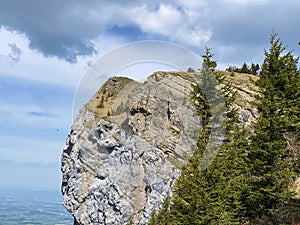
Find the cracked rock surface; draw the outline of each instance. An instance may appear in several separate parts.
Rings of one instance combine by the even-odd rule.
[[[110,79],[86,106],[81,109],[79,114],[74,122],[62,155],[62,170],[63,174],[62,191],[64,198],[64,204],[67,209],[75,218],[75,224],[102,224],[111,225],[131,223],[138,224],[146,224],[154,210],[159,209],[165,198],[171,195],[171,186],[180,173],[180,166],[186,156],[195,148],[197,139],[192,132],[200,121],[188,97],[191,89],[191,82],[179,75],[160,73],[155,73],[143,84],[136,84],[133,91],[129,81],[125,86],[121,84],[122,80],[117,78]],[[111,116],[103,116],[95,121],[99,114],[106,115],[101,110],[108,111]],[[99,111],[95,102],[97,98],[102,104]],[[123,110],[119,110],[122,105]]]
[[[63,175],[62,184],[63,204],[74,217],[74,224],[91,225],[147,224],[153,212],[158,210],[166,197],[172,195],[172,185],[180,173],[180,168],[196,146],[197,140],[197,130],[200,126],[201,122],[189,98],[193,80],[185,72],[156,72],[143,83],[138,83],[126,78],[115,77],[108,80],[93,97],[80,111],[71,128],[62,155],[62,171]],[[242,112],[242,119],[245,124],[253,117],[248,110]]]

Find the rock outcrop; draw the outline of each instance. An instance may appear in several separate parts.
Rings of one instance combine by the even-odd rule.
[[[91,225],[103,224],[107,225],[130,224],[146,224],[152,213],[160,208],[165,198],[172,195],[172,185],[180,173],[180,168],[196,146],[197,138],[197,130],[200,126],[200,120],[189,97],[193,81],[194,72],[156,72],[143,83],[138,83],[127,78],[117,77],[110,78],[81,110],[74,122],[62,155],[62,171],[63,175],[62,186],[65,207],[74,216],[74,224],[84,224]],[[248,124],[255,119],[255,112],[249,104],[254,98],[256,91],[254,86],[247,75],[231,77],[238,91],[237,105],[240,109],[241,122]]]

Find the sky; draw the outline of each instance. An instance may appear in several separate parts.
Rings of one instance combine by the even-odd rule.
[[[77,1],[67,0],[63,1],[55,0],[44,1],[36,0],[0,0],[0,149],[0,188],[47,190],[59,190],[61,181],[60,162],[62,150],[73,120],[73,101],[81,81],[87,72],[97,60],[122,45],[138,41],[155,40],[173,43],[184,47],[201,56],[206,46],[211,48],[220,69],[224,69],[230,65],[241,66],[244,62],[261,64],[264,57],[264,49],[269,49],[269,37],[273,30],[278,33],[285,46],[292,50],[295,56],[299,56],[300,24],[300,1],[296,0],[169,0],[162,1],[128,0],[95,0]],[[147,62],[143,64],[130,66],[120,69],[119,73],[142,80],[153,71],[173,69],[168,65]]]

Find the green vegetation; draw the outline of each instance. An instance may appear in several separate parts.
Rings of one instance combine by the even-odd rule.
[[[198,147],[193,156],[189,161],[182,169],[182,173],[174,187],[174,195],[172,199],[166,201],[163,209],[150,221],[150,225],[159,224],[239,224],[240,220],[239,215],[245,211],[241,200],[245,183],[245,167],[244,163],[245,161],[247,144],[245,132],[242,128],[234,125],[238,123],[237,113],[232,104],[235,98],[230,82],[225,80],[225,74],[215,71],[217,65],[215,61],[211,61],[213,56],[207,47],[206,53],[203,57],[202,79],[203,85],[195,85],[191,96],[198,113],[202,120],[202,127],[199,132],[199,138]],[[224,95],[225,104],[228,110],[225,113],[227,118],[225,139],[223,140],[223,144],[218,154],[209,167],[204,170],[200,170],[199,166],[208,142],[209,136],[214,128],[211,126],[214,119],[209,105],[214,104],[214,108],[218,108],[218,103],[219,99],[212,99],[208,103],[207,95],[213,96],[213,92],[217,90],[217,85],[211,84],[213,75],[222,84],[222,88]],[[214,116],[224,116],[222,112]],[[207,90],[204,95],[203,89]]]
[[[126,86],[127,89],[130,85],[136,83],[132,79],[124,77],[113,77],[108,80],[97,92],[94,96],[85,106],[86,108],[95,113],[95,119],[92,121],[87,123],[86,125],[87,127],[91,127],[95,124],[102,118],[104,118],[109,121],[111,120],[111,116],[119,115],[125,107],[121,101],[120,105],[121,106],[117,108],[115,112],[113,108],[112,107],[115,99],[118,95]]]
[[[299,131],[300,89],[300,79],[297,64],[298,58],[294,58],[291,52],[284,54],[285,49],[276,34],[272,34],[270,42],[271,44],[269,51],[265,51],[265,59],[262,67],[261,78],[258,82],[259,87],[263,90],[263,95],[257,97],[259,100],[256,106],[260,114],[257,122],[255,125],[255,133],[251,137],[251,149],[248,159],[251,166],[251,186],[247,202],[247,212],[249,217],[257,219],[256,223],[266,224],[266,222],[273,224],[279,224],[277,216],[279,210],[286,205],[293,195],[289,188],[292,186],[292,179],[296,177],[299,165],[292,163],[300,156],[291,153],[287,145],[287,141],[285,136],[296,135],[299,141]]]
[[[221,73],[215,70],[217,63],[212,58],[211,49],[207,48],[203,60],[201,84],[194,85],[191,98],[202,121],[202,126],[199,131],[198,147],[188,162],[182,169],[182,173],[174,185],[172,198],[166,199],[161,210],[153,215],[149,225],[168,224],[174,225],[197,224],[296,224],[300,219],[299,201],[293,198],[294,193],[291,189],[293,181],[299,174],[300,108],[300,78],[297,66],[298,58],[294,58],[291,52],[284,53],[285,49],[276,34],[272,34],[270,42],[271,46],[269,51],[265,51],[265,59],[261,69],[261,78],[256,82],[262,93],[257,98],[255,105],[259,113],[258,121],[253,125],[254,129],[251,134],[244,129],[243,124],[239,123],[237,112],[233,105],[235,96],[230,79],[225,79],[225,73]],[[212,110],[216,109],[221,105],[219,100],[210,98],[217,89],[215,83],[211,84],[213,77],[217,79],[224,94],[224,99],[227,110],[225,113],[226,117],[225,136],[222,144],[215,158],[208,167],[200,167],[210,136],[214,129],[223,129],[213,124],[215,117],[224,116],[224,111],[213,115]],[[204,93],[203,89],[209,90]]]
[[[250,67],[245,63],[243,63],[242,67],[239,68],[235,66],[230,66],[225,70],[228,72],[247,73],[245,74],[248,74],[259,75],[259,71],[260,67],[259,64],[256,64],[252,63]]]

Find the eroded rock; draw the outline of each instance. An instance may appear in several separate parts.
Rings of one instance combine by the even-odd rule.
[[[75,220],[74,224],[94,225],[99,224],[111,225],[126,224],[146,224],[152,213],[160,208],[165,198],[172,195],[172,185],[180,173],[180,168],[196,146],[197,140],[197,130],[201,124],[193,105],[189,99],[194,73],[172,72],[156,72],[147,79],[145,83],[141,84],[125,78],[111,78],[81,110],[74,122],[62,155],[62,169],[63,177],[62,184],[63,202],[68,211],[74,216]],[[240,117],[242,122],[246,124],[254,118],[251,110],[240,107]]]

